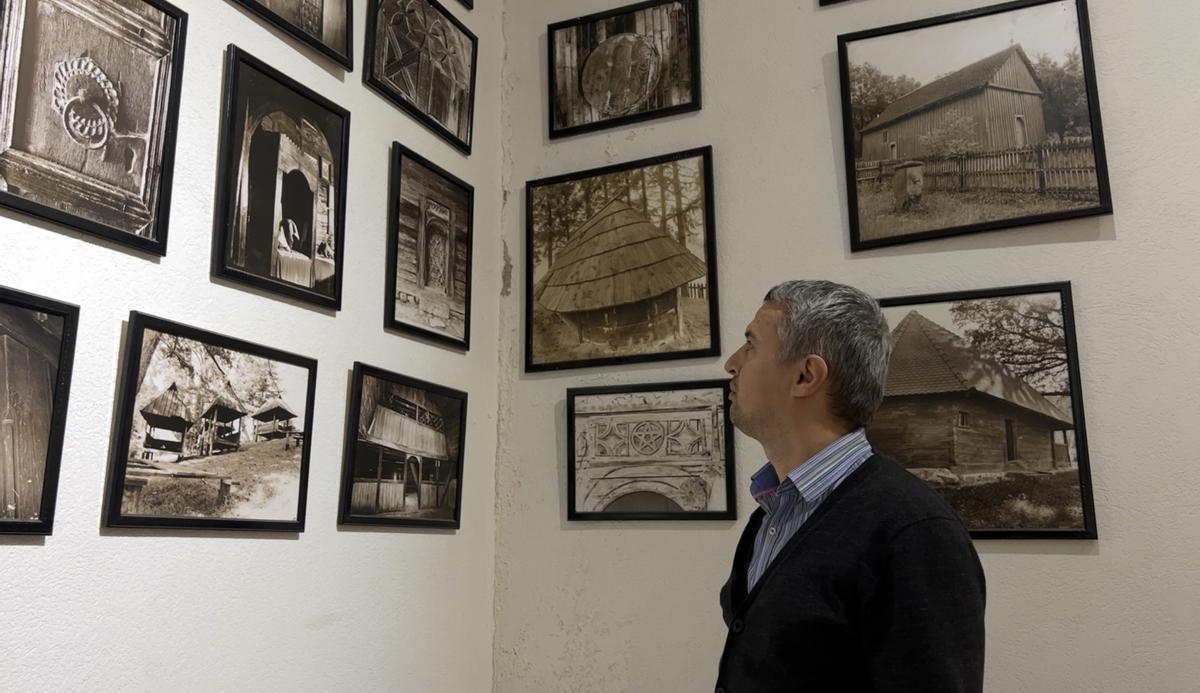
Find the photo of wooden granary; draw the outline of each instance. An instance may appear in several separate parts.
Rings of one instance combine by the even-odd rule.
[[[251,416],[254,421],[254,435],[256,440],[270,440],[278,438],[295,437],[304,433],[295,423],[297,415],[294,410],[279,398],[273,398],[254,411]]]

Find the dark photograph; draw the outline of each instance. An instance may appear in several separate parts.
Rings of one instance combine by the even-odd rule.
[[[437,0],[369,0],[363,81],[428,127],[452,145],[467,154],[471,151],[477,53],[477,38]]]
[[[975,537],[1096,537],[1096,532],[1069,283],[881,300],[895,341],[883,404],[867,431],[876,450],[898,461],[939,491],[962,517]]]
[[[75,306],[0,287],[0,534],[51,534],[69,391],[79,308]]]
[[[351,46],[351,35],[353,2],[349,0],[233,0],[347,69],[354,69]]]
[[[568,389],[568,520],[736,519],[733,485],[734,467],[731,424],[727,412],[728,380],[719,380],[645,385]]]
[[[385,300],[387,326],[467,349],[469,345],[471,260],[474,191],[471,186],[398,143],[393,143],[389,224],[388,294]]]
[[[653,0],[550,25],[548,29],[550,90],[550,137],[555,138],[695,110],[701,108],[698,0]]]
[[[717,355],[719,351],[711,148],[707,147],[639,161],[528,182],[526,188],[526,283],[526,371],[531,371]]]
[[[418,526],[456,528],[460,527],[467,393],[415,379],[356,362],[354,368],[345,446],[340,520],[342,524]]]
[[[213,274],[335,310],[340,309],[349,121],[348,112],[231,45],[228,49],[218,192],[218,214],[214,236]]]
[[[1,0],[0,54],[3,96],[0,100],[0,204],[154,254],[165,255],[186,20],[185,13],[159,0]]]
[[[121,429],[114,443],[107,511],[107,526],[155,526],[303,530],[306,486],[316,361],[137,313],[130,316],[119,411]]]
[[[1084,0],[1034,0],[980,9],[922,22],[839,36],[846,157],[852,250],[1112,212]]]

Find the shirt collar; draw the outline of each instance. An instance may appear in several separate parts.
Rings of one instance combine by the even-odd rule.
[[[843,478],[845,470],[840,469],[842,463],[852,458],[866,457],[871,449],[863,428],[859,428],[842,436],[790,472],[785,479],[798,490],[802,499],[809,502],[826,492]],[[769,461],[752,476],[750,490],[752,496],[762,505],[767,498],[783,490],[784,483],[780,481],[773,465]],[[767,505],[763,506],[769,511],[774,509]]]

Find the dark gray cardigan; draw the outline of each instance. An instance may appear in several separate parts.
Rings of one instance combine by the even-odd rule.
[[[719,598],[728,630],[716,690],[723,693],[842,692],[980,693],[983,679],[985,579],[979,560],[962,521],[936,492],[895,463],[875,454],[843,481],[790,540],[747,595],[746,570],[764,511],[756,509],[738,544],[731,576]]]

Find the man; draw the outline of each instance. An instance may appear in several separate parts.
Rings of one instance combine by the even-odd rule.
[[[889,329],[876,301],[854,288],[823,281],[789,281],[772,288],[746,331],[746,341],[725,363],[731,380],[730,411],[733,424],[760,443],[769,462],[752,477],[751,492],[758,503],[736,549],[732,574],[720,594],[728,632],[716,687],[717,693],[830,692],[977,693],[982,690],[984,634],[984,575],[965,526],[943,499],[917,478],[872,450],[863,430],[881,403],[891,349]]]

